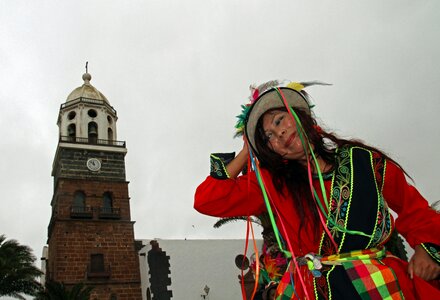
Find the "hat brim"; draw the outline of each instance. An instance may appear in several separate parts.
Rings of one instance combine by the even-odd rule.
[[[249,112],[247,121],[245,127],[245,132],[248,140],[253,150],[257,153],[255,141],[255,136],[256,126],[258,121],[262,115],[270,109],[281,108],[285,107],[284,102],[276,88],[267,91],[261,95],[259,97],[254,103],[251,107]],[[290,88],[284,87],[278,87],[280,91],[284,96],[288,105],[293,108],[301,108],[310,114],[310,109],[309,104],[305,97],[299,92]]]

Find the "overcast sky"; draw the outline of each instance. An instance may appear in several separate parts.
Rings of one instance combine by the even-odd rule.
[[[136,238],[245,238],[245,222],[213,229],[216,219],[198,214],[193,208],[193,197],[196,186],[209,174],[209,153],[239,151],[241,139],[233,139],[235,118],[240,112],[240,105],[247,102],[250,84],[275,79],[320,80],[334,84],[329,87],[312,87],[308,89],[316,106],[315,112],[323,125],[344,137],[357,137],[385,151],[398,161],[414,179],[417,187],[430,202],[440,199],[439,171],[440,133],[440,1],[378,0],[361,1],[229,0],[83,1],[0,1],[0,96],[1,186],[0,233],[31,247],[38,259],[46,242],[53,190],[51,171],[59,134],[56,122],[60,107],[72,90],[84,83],[81,78],[88,60],[92,84],[105,95],[118,114],[117,139],[127,141],[126,167]]]

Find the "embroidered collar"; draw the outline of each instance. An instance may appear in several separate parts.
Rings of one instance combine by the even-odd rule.
[[[324,180],[328,180],[331,179],[334,173],[334,169],[332,169],[324,173],[322,173],[322,177]],[[313,174],[312,178],[314,179],[318,179],[319,178],[317,174]]]

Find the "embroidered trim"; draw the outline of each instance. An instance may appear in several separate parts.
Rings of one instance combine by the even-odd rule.
[[[385,221],[384,226],[384,232],[382,233],[382,237],[379,242],[379,244],[382,244],[389,240],[390,238],[394,227],[391,213],[390,213],[386,199],[384,199],[382,191],[383,191],[383,187],[385,183],[387,164],[387,160],[383,159],[382,174],[382,178],[380,194],[382,199],[383,209],[386,213],[383,214],[384,218],[382,219]]]
[[[333,175],[334,171],[329,171],[331,172],[323,173],[322,176],[323,180],[327,180],[333,178]],[[314,179],[318,179],[320,177],[316,174],[315,174],[311,177]]]
[[[377,231],[379,216],[382,211],[381,209],[383,206],[383,201],[381,201],[381,196],[378,185],[380,183],[377,181],[381,181],[380,174],[377,174],[376,164],[375,164],[373,155],[370,151],[370,159],[371,167],[374,171],[373,173],[376,191],[377,195],[378,203],[376,214],[376,221],[373,229],[373,233],[367,246],[367,248],[372,246],[371,245],[378,241],[380,237],[377,236],[378,230]]]
[[[382,239],[380,243],[383,244],[385,244],[390,240],[393,233],[394,229],[395,228],[393,215],[390,213],[389,212],[388,206],[385,198],[384,201],[384,206],[385,204],[387,211],[388,209],[388,215],[389,219],[387,219],[387,225],[389,228],[389,232],[388,236],[384,239]],[[382,195],[383,187],[385,184],[385,182],[387,174],[387,160],[384,160],[382,184],[381,193]]]
[[[328,214],[329,219],[333,219],[336,224],[345,228],[347,220],[349,207],[351,199],[352,193],[351,187],[353,182],[351,177],[352,168],[351,149],[347,148],[342,148],[338,157],[337,168],[334,177],[332,181],[331,198],[329,206],[330,210]],[[344,232],[340,238],[339,232],[335,226],[327,222],[327,226],[335,239],[339,239],[339,251],[341,248],[345,236]]]
[[[231,161],[234,157],[236,153],[215,153],[210,155],[210,175],[215,178],[218,179],[228,179],[231,177],[230,176],[227,171],[225,165]]]
[[[421,245],[426,252],[439,264],[440,264],[440,246],[435,244],[429,243],[421,243]]]
[[[347,226],[350,210],[351,205],[352,201],[353,189],[352,189],[354,182],[353,162],[353,151],[354,147],[350,148],[349,152],[350,162],[350,168],[349,172],[350,180],[350,184],[349,188],[350,194],[349,198],[347,200],[347,207],[346,216],[343,225],[345,229]],[[342,240],[339,245],[339,252],[340,252],[343,246],[345,239],[346,235],[347,234],[343,233]]]
[[[382,157],[377,152],[373,152],[369,151],[370,155],[371,165],[376,186],[378,206],[377,211],[375,224],[369,244],[368,243],[367,248],[374,247],[385,241],[390,237],[391,233],[391,219],[388,207],[382,194],[386,164]]]

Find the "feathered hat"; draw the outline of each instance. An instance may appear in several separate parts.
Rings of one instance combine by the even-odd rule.
[[[242,113],[237,117],[238,119],[236,126],[236,136],[244,135],[242,134],[245,133],[250,145],[255,152],[258,153],[255,146],[255,132],[257,123],[259,119],[264,113],[270,109],[277,108],[286,107],[286,102],[291,108],[299,108],[304,109],[307,113],[311,114],[311,109],[313,106],[310,102],[310,97],[304,89],[305,88],[312,85],[329,85],[329,84],[317,81],[307,82],[295,82],[274,80],[262,84],[256,87],[252,85],[250,87],[251,92],[250,103],[246,105],[242,105]],[[287,101],[284,103],[283,97]]]

